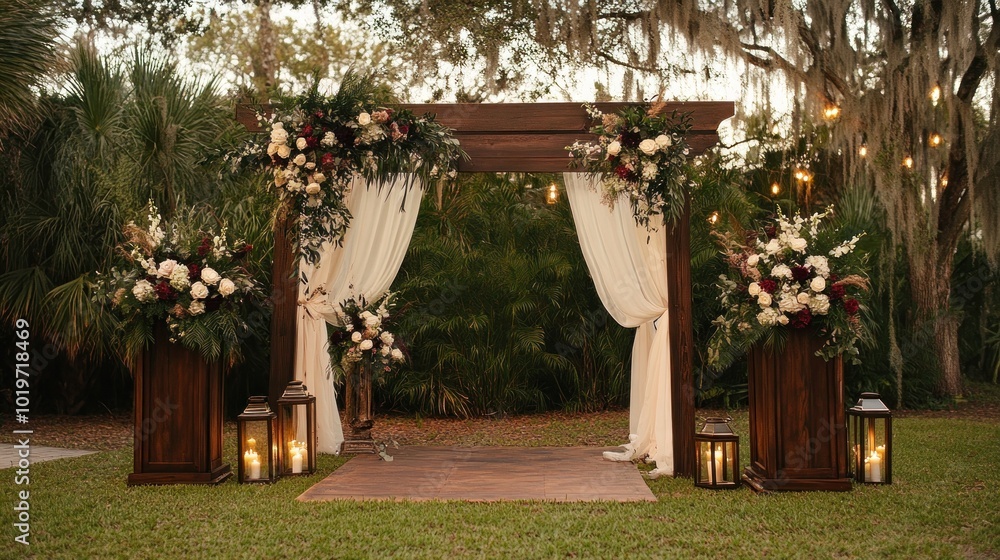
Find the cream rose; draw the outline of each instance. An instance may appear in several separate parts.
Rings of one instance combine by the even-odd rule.
[[[661,149],[669,148],[672,144],[672,140],[669,136],[663,134],[656,136],[655,143]]]
[[[754,297],[758,296],[761,292],[761,288],[758,282],[752,282],[748,287],[748,294]]]
[[[802,292],[797,295],[796,299],[799,303],[803,305],[807,305],[808,304],[810,299],[810,295],[806,292]]]
[[[820,277],[815,277],[810,283],[810,289],[815,292],[819,293],[823,291],[826,286],[826,282],[824,278]]]
[[[361,332],[356,331],[352,334],[351,338],[352,342],[357,343],[361,342],[363,337]]]
[[[267,151],[267,155],[270,156],[274,155],[278,150],[278,144],[271,142],[268,146]]]
[[[172,273],[177,264],[175,260],[171,259],[167,259],[160,263],[157,272],[157,276],[166,278],[171,276]]]
[[[191,303],[187,311],[192,315],[197,315],[201,314],[205,312],[205,306],[204,302],[196,300]]]
[[[287,142],[288,135],[286,131],[282,128],[274,128],[271,133],[271,142],[281,145]],[[281,123],[275,123],[276,126]]]
[[[280,144],[277,150],[277,155],[282,158],[288,158],[291,152],[291,148],[286,144]]]
[[[221,276],[212,268],[206,267],[201,272],[200,276],[202,281],[207,285],[214,285],[221,280]]]
[[[643,139],[639,145],[639,149],[646,155],[651,155],[655,154],[658,149],[658,147],[655,141],[651,139]]]
[[[305,165],[306,161],[306,157],[305,155],[300,153],[293,159],[293,163],[298,166],[300,167]]]
[[[312,181],[316,183],[322,183],[326,180],[326,176],[321,172],[317,172],[312,175]]]
[[[310,195],[315,195],[319,193],[321,189],[319,183],[309,183],[306,187],[306,193]]]
[[[789,323],[789,319],[786,315],[782,314],[780,315],[779,315],[777,319],[777,323],[782,325],[786,325]]]
[[[403,354],[401,350],[397,348],[395,348],[391,351],[391,355],[393,359],[399,361],[403,360]]]
[[[304,138],[301,137],[296,140],[296,148],[299,150],[304,150],[308,145],[308,141]]]
[[[360,126],[366,126],[371,123],[371,116],[368,112],[363,112],[358,115],[357,121]]]
[[[795,251],[800,252],[804,252],[807,247],[807,242],[804,238],[798,237],[793,237],[788,241],[788,245]]]
[[[373,342],[370,340],[365,339],[361,342],[359,347],[362,351],[366,351],[371,349],[373,346]]]
[[[760,256],[756,254],[752,254],[754,255],[750,255],[747,259],[747,265],[751,267],[756,267],[758,264],[760,260]]]
[[[380,337],[383,343],[388,346],[392,345],[394,341],[393,335],[389,332],[383,332]]]
[[[388,346],[383,346],[380,351],[380,355],[387,357],[389,356],[391,352],[391,348]]]
[[[224,297],[227,297],[232,294],[235,290],[235,285],[233,281],[229,279],[224,278],[220,280],[218,289],[220,294]]]
[[[757,297],[758,304],[762,307],[767,307],[771,305],[773,301],[772,297],[769,293],[765,292],[761,292]]]
[[[192,284],[190,288],[190,292],[193,299],[203,299],[207,297],[209,293],[207,286],[203,283],[199,281]]]
[[[607,154],[610,156],[616,156],[620,153],[621,149],[621,144],[617,141],[612,141],[607,147]]]

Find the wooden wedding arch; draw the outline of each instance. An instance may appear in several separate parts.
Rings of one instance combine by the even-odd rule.
[[[433,113],[440,123],[453,129],[463,148],[470,158],[459,165],[460,172],[564,172],[570,160],[565,148],[577,140],[589,140],[589,118],[580,103],[514,103],[510,104],[410,104],[402,106],[418,114]],[[694,441],[695,420],[694,387],[692,369],[693,347],[690,253],[690,212],[686,208],[680,221],[668,231],[667,246],[670,347],[674,464],[675,476],[693,476],[695,468]],[[272,400],[277,399],[293,376],[295,350],[298,279],[287,221],[279,219],[275,225],[272,299],[274,306],[271,324],[271,359],[269,391]],[[690,114],[693,126],[688,137],[692,155],[700,154],[718,142],[717,129],[721,122],[734,116],[734,102],[678,102],[667,104],[666,110]],[[259,107],[243,105],[237,107],[237,120],[253,131],[261,131],[255,115]],[[598,108],[607,113],[621,110],[625,103],[598,103]]]

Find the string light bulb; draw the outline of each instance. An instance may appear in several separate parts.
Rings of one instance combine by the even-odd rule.
[[[551,205],[558,203],[559,193],[557,186],[554,183],[549,186],[546,198],[546,202]]]
[[[775,182],[771,185],[771,191],[772,195],[776,195],[780,194],[781,191],[779,183]]]
[[[903,166],[907,168],[908,169],[912,169],[914,164],[914,161],[912,157],[908,155],[903,160]]]
[[[823,112],[823,116],[826,120],[831,121],[836,120],[839,116],[841,111],[839,106],[831,104],[832,105],[827,105]]]
[[[940,185],[942,189],[946,188],[948,185],[948,178],[947,174],[943,174],[940,179]]]
[[[937,106],[940,100],[941,96],[941,89],[939,85],[935,85],[931,90],[930,95],[929,95],[933,106]]]
[[[932,133],[929,137],[929,145],[932,147],[936,147],[940,146],[942,142],[942,138],[940,134],[936,133]]]
[[[859,148],[858,153],[861,158],[866,158],[868,153],[868,149],[866,145],[867,144],[862,144]]]
[[[794,175],[795,179],[801,181],[804,179],[805,173],[802,169],[796,169],[794,173]]]
[[[718,211],[714,211],[709,215],[708,220],[709,224],[714,225],[719,221],[720,217],[720,216]]]

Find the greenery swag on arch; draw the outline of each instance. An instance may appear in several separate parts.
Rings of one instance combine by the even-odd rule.
[[[348,72],[333,96],[322,96],[315,85],[309,93],[280,101],[271,115],[258,114],[258,122],[271,134],[264,141],[251,147],[249,153],[269,173],[282,205],[278,212],[288,212],[297,230],[297,253],[312,265],[318,263],[322,244],[328,242],[340,245],[352,219],[346,201],[354,176],[361,176],[371,183],[379,183],[395,175],[406,173],[426,184],[431,180],[455,176],[455,165],[464,155],[451,130],[437,122],[431,113],[419,116],[408,110],[388,108],[398,102],[389,90],[378,83],[375,75]],[[404,188],[410,188],[414,185],[409,181]]]

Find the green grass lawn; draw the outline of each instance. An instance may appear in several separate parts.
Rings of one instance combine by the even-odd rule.
[[[801,493],[756,495],[746,488],[716,492],[695,488],[689,479],[661,479],[648,482],[659,503],[622,504],[614,503],[566,504],[531,502],[499,503],[432,502],[428,503],[345,502],[299,503],[294,498],[344,463],[340,458],[321,456],[318,473],[312,477],[283,479],[273,486],[239,485],[231,481],[215,487],[176,486],[127,488],[124,481],[132,466],[131,448],[39,464],[31,468],[31,547],[13,544],[12,513],[15,489],[12,469],[0,471],[4,526],[0,558],[349,558],[382,557],[417,558],[474,557],[503,558],[555,557],[804,558],[1000,558],[1000,426],[994,417],[985,420],[908,416],[894,422],[896,451],[892,486],[858,487],[847,493]],[[585,414],[545,430],[531,445],[575,445],[595,424]],[[734,424],[746,442],[746,413],[737,414]],[[491,440],[492,444],[521,445],[515,433],[508,441]],[[232,437],[227,437],[228,455],[235,458]]]

